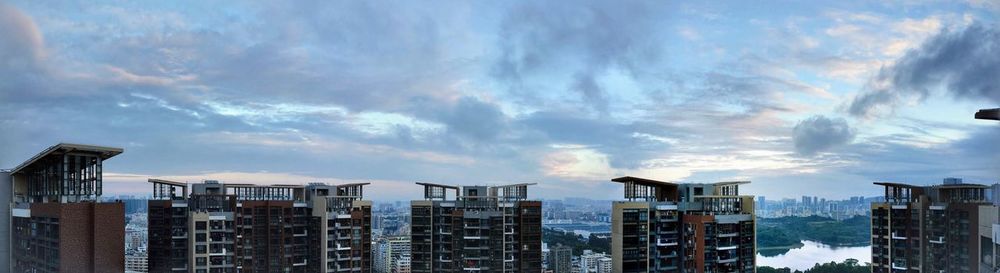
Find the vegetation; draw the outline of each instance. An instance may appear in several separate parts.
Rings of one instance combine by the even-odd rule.
[[[801,246],[801,240],[796,236],[791,235],[785,232],[783,228],[766,226],[762,226],[757,228],[757,243],[759,249],[778,248],[793,248]]]
[[[550,247],[560,244],[567,246],[572,247],[573,251],[573,255],[582,255],[583,250],[589,249],[595,252],[599,252],[610,253],[610,238],[599,238],[591,234],[586,240],[583,236],[570,232],[565,232],[553,229],[545,228],[543,231],[543,242],[547,243]]]
[[[792,248],[800,246],[797,242],[804,240],[813,241],[832,246],[861,246],[870,244],[870,219],[865,216],[857,216],[841,221],[819,216],[803,217],[759,218],[757,232],[758,248],[763,250],[781,248]]]
[[[861,264],[855,259],[847,259],[842,263],[832,262],[821,264],[817,264],[813,267],[804,271],[796,270],[792,270],[788,268],[775,268],[764,266],[757,268],[757,273],[870,273],[871,271],[869,263]]]

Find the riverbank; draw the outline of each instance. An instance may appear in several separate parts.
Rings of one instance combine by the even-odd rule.
[[[767,250],[787,250],[800,248],[804,246],[804,244],[800,242],[795,244],[783,246],[778,246],[758,247],[757,249],[758,251]]]

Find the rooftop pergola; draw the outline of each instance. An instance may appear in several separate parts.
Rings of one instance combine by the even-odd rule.
[[[624,197],[631,201],[639,200],[650,201],[676,201],[679,199],[678,184],[676,183],[655,180],[628,176],[611,179],[611,181],[624,184]]]
[[[52,200],[57,199],[63,202],[70,202],[84,200],[99,200],[102,193],[103,171],[103,161],[122,153],[123,149],[119,148],[66,143],[59,143],[44,150],[11,170],[15,183],[20,184],[15,189],[17,195],[30,198],[35,202],[40,202],[44,199]]]

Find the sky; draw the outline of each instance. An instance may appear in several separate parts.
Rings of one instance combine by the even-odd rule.
[[[753,181],[741,192],[776,199],[808,195],[836,199],[880,194],[874,180],[930,185],[946,177],[962,177],[969,183],[991,184],[1000,181],[1000,123],[972,119],[977,109],[1000,107],[1000,1],[928,1],[360,1],[0,1],[0,151],[0,168],[11,168],[59,141],[125,148],[125,152],[105,162],[105,194],[149,194],[148,177],[193,182],[210,179],[236,183],[281,184],[371,182],[366,198],[385,201],[423,198],[417,181],[462,185],[536,182],[529,192],[532,198],[622,199],[622,188],[609,179],[627,175],[674,182]]]

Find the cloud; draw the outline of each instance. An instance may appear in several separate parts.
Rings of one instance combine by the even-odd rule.
[[[478,100],[480,99],[469,97],[461,97],[453,106],[438,114],[438,118],[447,126],[449,131],[456,133],[458,135],[468,137],[478,141],[488,141],[493,140],[506,130],[507,117],[496,105]]]
[[[1000,104],[1000,61],[1000,29],[995,25],[987,25],[974,23],[963,29],[943,31],[939,34],[929,39],[919,47],[907,53],[892,65],[881,69],[876,76],[870,79],[863,91],[852,100],[848,108],[850,114],[861,117],[871,117],[888,112],[909,101],[922,101],[940,89],[956,98],[972,100],[985,100]]]
[[[490,70],[490,74],[516,95],[523,98],[525,103],[534,104],[533,100],[542,95],[536,93],[538,88],[568,88],[569,92],[595,112],[606,113],[609,108],[611,91],[604,89],[599,79],[613,70],[623,71],[633,77],[638,77],[654,69],[663,57],[662,46],[666,43],[658,26],[658,17],[654,15],[654,10],[667,11],[666,6],[655,5],[651,2],[632,2],[625,4],[597,1],[586,1],[572,5],[563,5],[559,3],[532,2],[520,3],[506,11],[499,27],[498,55]],[[566,84],[562,86],[552,87],[553,82]]]
[[[44,72],[43,61],[45,54],[43,35],[32,18],[13,6],[0,2],[0,33],[4,33],[0,37],[0,74],[4,74],[0,80],[0,99],[19,93],[26,93],[38,88],[40,82],[44,82]]]
[[[813,156],[820,152],[849,143],[854,139],[856,132],[847,124],[846,120],[839,118],[831,119],[821,115],[816,115],[801,121],[793,128],[793,138],[795,151],[800,155],[807,156]]]

